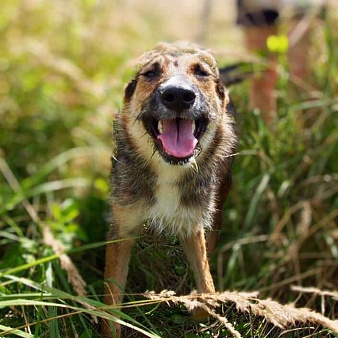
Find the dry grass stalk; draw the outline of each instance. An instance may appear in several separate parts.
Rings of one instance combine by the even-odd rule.
[[[324,291],[314,287],[303,287],[297,286],[293,285],[295,286],[291,286],[291,290],[296,292],[307,293],[312,293],[316,295],[322,296],[326,296],[331,297],[335,300],[338,301],[338,292],[336,291]]]
[[[223,317],[218,314],[210,309],[207,305],[203,305],[202,308],[210,315],[215,318],[222,324],[223,324],[232,335],[232,336],[236,338],[240,338],[242,337],[241,335],[228,320],[226,317]]]
[[[69,257],[69,256],[64,253],[65,250],[63,244],[59,241],[55,239],[49,227],[44,226],[43,231],[43,235],[45,244],[51,246],[53,250],[59,257],[60,263],[62,268],[67,272],[68,280],[73,287],[75,292],[80,296],[85,296],[86,294],[85,288],[86,284],[85,282],[79,273],[76,267]]]
[[[221,304],[234,303],[238,312],[250,313],[256,316],[262,317],[275,326],[281,329],[285,329],[302,325],[323,326],[338,334],[338,322],[330,319],[322,315],[307,308],[296,308],[291,304],[283,305],[270,299],[262,300],[257,297],[259,293],[229,292],[229,291],[213,294],[204,294],[200,295],[195,293],[185,296],[175,296],[175,292],[165,290],[159,294],[152,292],[145,293],[145,297],[155,300],[166,302],[171,302],[175,304],[179,303],[183,303],[190,312],[196,308],[203,308],[212,316],[218,320],[223,324],[227,323],[226,326],[234,337],[240,337],[239,333],[234,328],[229,330],[229,324],[232,326],[225,317],[222,317],[209,308],[214,308],[220,306]]]

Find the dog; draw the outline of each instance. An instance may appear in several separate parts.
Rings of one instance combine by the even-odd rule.
[[[207,252],[212,252],[215,248],[222,223],[222,209],[231,184],[231,167],[237,143],[232,105],[225,87],[221,81],[216,61],[210,52],[199,47],[179,44],[160,44],[154,49],[144,54],[141,58],[138,72],[125,88],[124,106],[117,120],[115,135],[116,150],[112,160],[111,183],[111,196],[112,224],[108,239],[117,241],[108,244],[106,249],[105,286],[105,302],[108,306],[121,304],[123,291],[126,281],[131,248],[133,243],[133,237],[137,236],[145,222],[149,220],[149,226],[159,232],[164,232],[178,237],[193,271],[199,293],[214,293],[215,289],[209,267]],[[103,324],[103,336],[113,336],[108,324]],[[115,324],[115,336],[120,337],[119,325]]]

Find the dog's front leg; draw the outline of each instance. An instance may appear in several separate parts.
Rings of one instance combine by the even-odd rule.
[[[208,259],[207,255],[206,244],[205,236],[203,227],[198,232],[194,233],[188,237],[181,237],[181,243],[189,262],[191,265],[197,285],[197,289],[199,293],[214,293],[215,289],[214,285],[210,271]]]
[[[127,239],[120,242],[108,244],[106,250],[106,257],[105,280],[105,294],[104,301],[106,305],[115,305],[118,310],[123,298],[123,294],[126,282],[130,257],[130,253],[133,241],[132,239]],[[103,321],[102,333],[103,337],[110,337],[114,336],[107,322]],[[116,331],[116,337],[120,337],[120,325],[113,323]]]
[[[130,236],[139,228],[141,218],[136,211],[121,207],[113,207],[113,221],[111,234],[109,237],[110,240],[115,240],[116,242],[107,244],[106,251],[106,263],[104,276],[105,280],[105,294],[104,301],[106,305],[114,305],[118,310],[122,302],[124,290],[127,278],[131,248],[134,241]],[[108,321],[104,320],[102,324],[102,337],[120,337],[120,333],[121,329],[119,324],[114,323],[115,335],[112,331],[109,325]]]
[[[104,301],[106,305],[114,305],[118,310],[123,298],[123,294],[126,282],[130,257],[130,253],[133,242],[133,239],[122,239],[121,242],[111,243],[108,244],[106,250],[106,256],[105,279],[105,294]],[[102,324],[102,337],[120,337],[120,325],[114,322],[115,334],[112,331],[108,322],[104,320]]]
[[[215,289],[213,281],[211,274],[207,255],[206,244],[205,236],[203,227],[199,231],[188,237],[181,237],[181,243],[193,271],[197,286],[197,291],[202,294],[205,293],[214,293]],[[202,320],[208,318],[208,313],[202,308],[195,308],[193,311],[193,318],[196,320]]]

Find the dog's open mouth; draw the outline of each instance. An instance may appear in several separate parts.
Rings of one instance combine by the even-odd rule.
[[[208,120],[204,118],[195,120],[189,119],[175,118],[177,119],[167,119],[159,120],[153,119],[148,122],[148,126],[146,126],[151,135],[154,139],[159,149],[160,153],[171,162],[184,162],[193,156],[200,140],[207,128]]]

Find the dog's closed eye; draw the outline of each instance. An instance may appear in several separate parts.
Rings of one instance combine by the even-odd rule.
[[[198,76],[199,77],[205,78],[210,76],[210,73],[199,64],[197,64],[193,66],[193,71],[194,75]]]
[[[157,77],[160,74],[156,71],[154,70],[150,70],[148,71],[147,71],[141,74],[143,76],[150,79]]]
[[[158,63],[156,63],[152,65],[152,67],[146,70],[141,73],[142,76],[148,79],[153,79],[158,77],[159,76],[161,72],[160,67]]]

